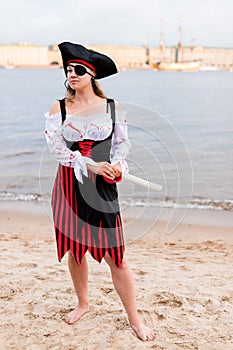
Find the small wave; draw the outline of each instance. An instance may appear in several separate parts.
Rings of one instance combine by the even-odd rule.
[[[34,194],[30,193],[26,194],[9,192],[3,191],[4,192],[0,192],[0,200],[15,201],[39,201],[39,202],[43,201],[47,201],[49,200],[49,196],[45,195],[43,196],[39,194]]]
[[[189,204],[190,208],[198,208],[202,209],[202,208],[226,210],[233,210],[233,200],[219,200],[201,199],[192,199]]]
[[[187,204],[186,202],[182,203],[177,203],[170,198],[164,201],[158,200],[149,200],[145,198],[139,198],[135,199],[124,197],[122,196],[120,199],[121,205],[126,206],[154,207],[175,208],[180,209],[184,208],[195,209],[203,209],[220,210],[233,211],[233,200],[214,200],[199,198],[192,198]],[[31,201],[48,202],[51,200],[51,196],[47,194],[42,194],[44,195],[38,194],[26,193],[16,193],[12,192],[2,191],[0,194],[0,200],[15,201]]]
[[[220,210],[224,210],[229,211],[233,210],[233,200],[221,200],[199,199],[191,199],[189,203],[177,203],[174,201],[170,199],[165,201],[152,201],[143,199],[131,200],[132,199],[127,200],[126,198],[120,201],[122,205],[137,206],[159,207],[170,208],[174,208],[181,209],[185,208],[192,209],[201,209]]]

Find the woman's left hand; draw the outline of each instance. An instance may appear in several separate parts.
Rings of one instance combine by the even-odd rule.
[[[112,166],[113,170],[114,168],[115,174],[115,178],[118,178],[122,176],[122,170],[120,162],[117,163],[113,165]]]

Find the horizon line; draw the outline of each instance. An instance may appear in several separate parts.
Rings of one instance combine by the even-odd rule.
[[[140,44],[142,45],[134,45],[108,44],[87,43],[82,45],[90,46],[94,46],[113,47],[129,47],[148,48],[160,48],[160,45],[156,46],[148,45]],[[23,42],[5,43],[1,43],[0,41],[0,46],[6,45],[27,46],[38,46],[51,47],[59,45],[57,44],[64,41],[59,41],[59,42],[51,44],[44,44],[28,42]],[[197,47],[219,49],[233,49],[233,46],[215,46],[197,45],[180,45],[185,48]],[[164,45],[164,48],[173,48],[178,46],[178,42],[177,44],[171,45]],[[72,41],[70,42],[74,42],[76,41]]]

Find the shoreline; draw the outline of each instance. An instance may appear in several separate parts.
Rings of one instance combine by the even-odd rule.
[[[54,65],[49,64],[47,65],[19,65],[1,66],[0,69],[12,70],[17,69],[63,69],[63,66],[54,64]],[[168,73],[172,73],[176,72],[178,73],[183,72],[187,73],[188,71],[182,70],[171,71],[167,70],[160,70],[156,68],[151,65],[150,66],[144,65],[145,66],[138,65],[140,66],[123,66],[119,67],[120,71],[133,70],[147,70],[163,72]],[[199,70],[193,71],[189,71],[189,72],[194,73],[203,73],[207,72],[207,73],[211,72],[215,73],[222,72],[227,72],[232,73],[233,70],[230,67],[226,68],[217,67],[217,69],[213,69],[212,66],[208,65],[204,67],[201,66]]]
[[[199,242],[205,240],[211,240],[224,239],[228,242],[233,242],[233,211],[229,211],[209,209],[181,209],[144,207],[132,206],[130,207],[122,208],[121,213],[126,239],[126,243],[130,243],[134,241],[143,240],[164,241],[174,241],[178,240],[186,242]],[[28,224],[28,228],[35,227],[39,222],[49,226],[53,232],[53,224],[50,203],[33,201],[29,202],[11,201],[0,201],[0,217],[3,227],[11,221],[15,230],[18,228],[13,225],[19,222]],[[195,231],[195,235],[190,235],[189,233]],[[199,231],[204,232],[200,236]]]

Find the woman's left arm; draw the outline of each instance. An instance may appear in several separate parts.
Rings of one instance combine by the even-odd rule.
[[[110,158],[111,163],[114,167],[116,174],[116,181],[120,181],[126,174],[127,176],[129,169],[126,160],[125,160],[129,152],[131,145],[128,136],[128,131],[127,122],[125,118],[126,112],[122,110],[116,109],[116,119],[111,149]]]

